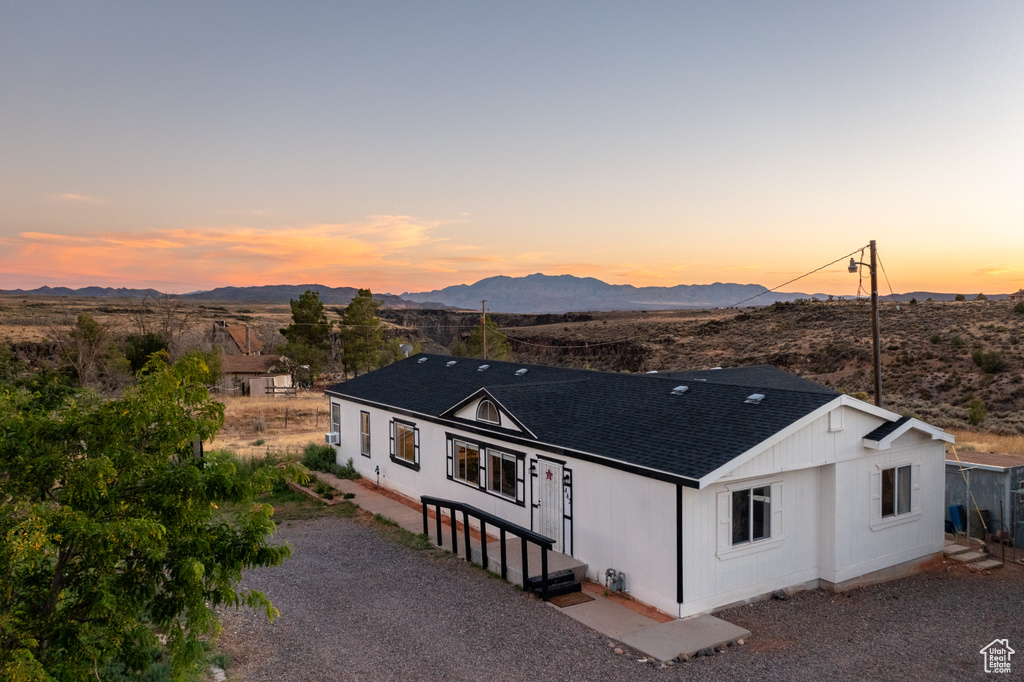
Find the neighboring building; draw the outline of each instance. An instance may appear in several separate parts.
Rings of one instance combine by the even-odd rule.
[[[1009,295],[1009,301],[1014,302],[1024,301],[1024,287],[1017,292]]]
[[[555,548],[587,563],[588,577],[599,581],[609,567],[625,573],[627,590],[636,598],[678,617],[709,611],[783,589],[821,586],[839,589],[907,574],[940,560],[944,542],[944,449],[953,436],[920,421],[900,416],[768,366],[644,375],[599,372],[420,354],[327,389],[339,464],[351,458],[357,470],[371,478],[379,465],[380,484],[416,499],[423,495],[464,502],[555,539]]]
[[[964,452],[959,454],[959,463],[952,455],[946,459],[946,498],[947,518],[962,531],[966,531],[966,510],[971,509],[971,536],[980,537],[1005,532],[1017,547],[1024,545],[1024,494],[1018,492],[1024,489],[1024,457],[993,453]],[[967,488],[969,481],[970,495]]]
[[[216,321],[213,330],[215,344],[222,347],[225,355],[260,355],[263,349],[263,345],[248,325],[230,325],[223,321]]]
[[[275,365],[281,361],[280,356],[270,355],[222,355],[222,380],[218,386],[223,390],[232,391],[239,395],[246,394],[256,396],[274,393],[266,388],[269,387],[287,388],[292,386],[292,378],[290,373],[273,371]]]

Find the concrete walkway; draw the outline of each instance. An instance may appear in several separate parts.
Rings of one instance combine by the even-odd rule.
[[[749,631],[710,615],[703,615],[661,623],[596,594],[587,592],[594,600],[558,609],[563,613],[611,639],[617,640],[651,658],[662,661],[691,657],[699,652],[710,653],[716,647],[722,647],[750,636]],[[316,476],[341,492],[354,494],[352,501],[365,511],[387,518],[406,530],[418,534],[423,532],[422,512],[349,480],[340,479],[330,474],[315,471]],[[509,533],[506,539],[507,581],[522,586],[522,565],[521,542]],[[586,565],[571,557],[557,552],[548,552],[549,573],[570,568],[580,581],[585,577]],[[487,535],[488,571],[500,574],[500,541]],[[528,542],[529,574],[538,576],[541,571],[540,548]],[[442,547],[452,552],[451,526],[449,517],[442,517]],[[479,539],[471,538],[471,555],[474,562],[482,565],[483,556]],[[437,545],[435,519],[428,519],[428,537]],[[464,533],[459,531],[456,538],[460,556],[465,557]],[[475,523],[471,523],[472,528],[479,529]]]

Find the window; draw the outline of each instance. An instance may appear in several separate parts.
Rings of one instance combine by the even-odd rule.
[[[771,537],[771,486],[765,486],[732,492],[732,544],[735,545],[767,539]]]
[[[341,430],[341,404],[331,402],[331,432],[340,434]]]
[[[360,414],[360,451],[363,456],[370,457],[371,453],[370,424],[370,416],[368,412],[362,411]]]
[[[471,441],[461,436],[449,433],[447,444],[447,478],[489,494],[505,499],[521,506],[525,505],[526,484],[525,479],[525,454],[492,447],[484,443]]]
[[[480,453],[478,445],[459,440],[453,440],[453,446],[455,457],[455,465],[454,478],[475,487],[479,485],[480,459]]]
[[[500,414],[492,401],[484,399],[479,403],[476,416],[477,420],[493,424],[500,424]]]
[[[881,470],[881,514],[882,518],[897,516],[911,512],[911,465],[897,467]]]
[[[488,448],[488,476],[487,489],[491,492],[512,500],[517,500],[517,457],[511,454]]]
[[[413,424],[396,420],[391,420],[391,458],[394,462],[419,470],[419,431]]]

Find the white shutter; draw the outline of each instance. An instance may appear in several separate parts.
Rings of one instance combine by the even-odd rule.
[[[778,482],[771,485],[771,517],[770,538],[781,538],[783,534],[782,521],[783,507],[782,482]]]
[[[911,496],[911,511],[914,512],[920,511],[921,507],[921,464],[912,465],[911,482],[912,491]]]
[[[718,493],[718,551],[724,551],[730,548],[732,535],[731,528],[731,493],[727,491]]]
[[[881,520],[881,472],[877,470],[870,473],[870,485],[871,501],[870,518],[873,523]]]

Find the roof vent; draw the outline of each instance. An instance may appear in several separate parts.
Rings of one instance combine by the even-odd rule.
[[[522,376],[526,374],[528,370],[526,368],[523,368],[516,370],[515,375],[518,376]]]
[[[454,366],[457,362],[458,361],[453,360],[446,362],[446,367],[450,367]]]
[[[423,357],[418,360],[418,364],[422,364],[426,362],[428,359],[427,357]]]
[[[672,389],[671,394],[674,395],[681,395],[688,391],[688,386],[684,385],[679,385]]]
[[[755,393],[748,396],[744,402],[748,404],[759,404],[765,399],[765,394]]]
[[[480,365],[477,369],[477,371],[484,371],[488,369],[489,368],[489,364],[482,364],[484,365]]]

